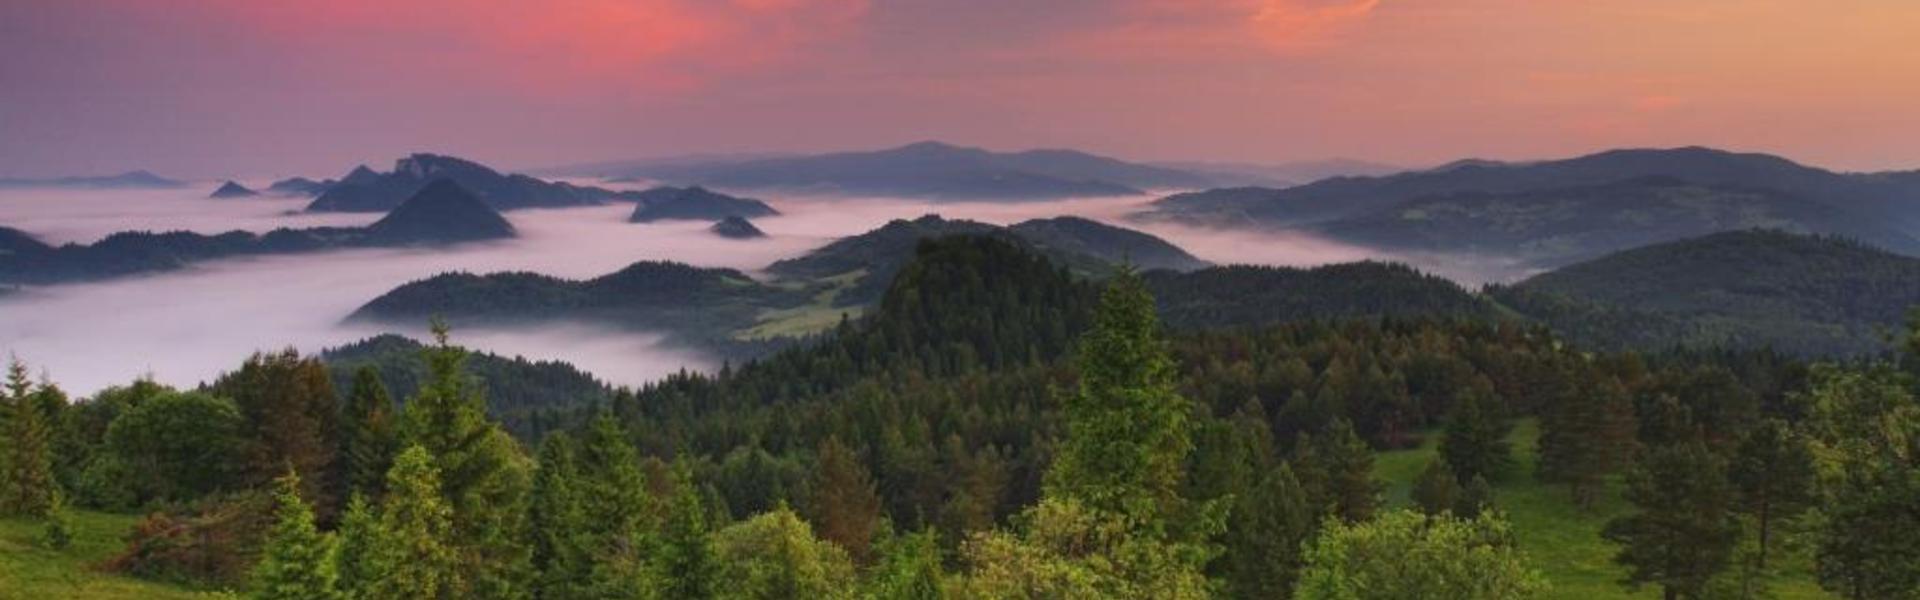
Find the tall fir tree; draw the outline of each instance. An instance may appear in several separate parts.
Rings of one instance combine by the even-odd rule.
[[[342,458],[348,490],[376,500],[381,494],[386,473],[390,467],[397,444],[394,419],[394,404],[376,369],[369,365],[356,370],[344,409]]]
[[[1160,527],[1181,508],[1180,492],[1187,454],[1192,450],[1191,425],[1193,406],[1175,390],[1173,365],[1161,336],[1154,300],[1138,275],[1128,270],[1110,279],[1095,316],[1093,329],[1083,336],[1078,352],[1079,390],[1065,399],[1066,434],[1047,478],[1048,493],[1082,503],[1092,509],[1120,514],[1146,527]]]
[[[1284,598],[1289,595],[1302,564],[1302,546],[1318,528],[1318,515],[1313,509],[1309,495],[1289,465],[1283,463],[1278,469],[1264,474],[1258,486],[1237,496],[1225,537],[1226,549],[1221,558],[1226,562],[1224,577],[1225,589],[1232,598]]]
[[[879,558],[877,563],[868,573],[863,597],[872,600],[943,600],[949,597],[945,579],[937,536],[931,529],[921,532],[891,537],[882,541],[878,549]]]
[[[1651,448],[1627,475],[1626,499],[1635,506],[1636,512],[1608,521],[1601,535],[1621,547],[1614,561],[1630,569],[1624,583],[1635,588],[1647,584],[1659,584],[1666,599],[1700,598],[1712,578],[1726,568],[1739,537],[1739,525],[1732,512],[1733,493],[1720,460],[1699,440]]]
[[[542,439],[528,503],[526,522],[531,567],[535,573],[534,586],[540,590],[538,597],[548,600],[560,600],[591,597],[591,560],[585,547],[594,527],[583,512],[579,468],[572,439],[566,432],[554,432]]]
[[[1498,478],[1511,463],[1511,448],[1506,438],[1511,428],[1489,391],[1470,388],[1458,396],[1446,422],[1443,436],[1439,445],[1439,453],[1452,470],[1457,481],[1470,481],[1475,477]]]
[[[1575,502],[1583,509],[1591,509],[1604,487],[1605,478],[1626,466],[1633,455],[1637,425],[1630,397],[1620,382],[1609,376],[1589,374],[1582,376],[1598,380],[1581,382],[1575,386],[1576,392],[1555,399],[1544,410],[1539,448],[1541,479],[1567,483]],[[1570,379],[1577,377],[1563,366],[1560,376]]]
[[[311,499],[317,513],[325,517],[337,511],[339,498],[335,484],[340,444],[338,401],[325,365],[316,357],[303,357],[293,349],[278,352],[253,354],[238,370],[222,377],[212,386],[214,394],[231,399],[248,424],[243,472],[250,482],[265,483],[282,474],[290,464],[303,484],[302,496]]]
[[[448,343],[446,325],[436,322],[433,327],[435,342],[423,351],[429,376],[399,414],[398,437],[403,446],[419,446],[433,462],[441,483],[441,496],[453,515],[449,544],[457,550],[461,575],[453,581],[462,587],[458,593],[500,598],[525,597],[531,568],[521,529],[531,474],[530,462],[522,453],[516,441],[487,417],[485,399],[465,371],[466,350]]]
[[[1371,448],[1359,437],[1346,419],[1338,417],[1324,434],[1316,438],[1318,445],[1315,453],[1326,473],[1324,495],[1330,513],[1349,523],[1357,523],[1371,518],[1379,506],[1383,485],[1373,477],[1374,454]]]
[[[1462,490],[1456,479],[1453,471],[1442,460],[1435,460],[1430,462],[1414,482],[1410,495],[1423,514],[1430,516],[1437,516],[1455,511],[1459,507],[1462,496]]]
[[[268,533],[259,561],[251,572],[248,597],[255,600],[339,600],[336,566],[333,562],[333,540],[317,530],[313,512],[302,498],[299,477],[294,471],[290,471],[275,481],[275,523]]]
[[[381,505],[376,534],[369,550],[371,583],[366,594],[369,600],[397,600],[471,597],[461,591],[469,588],[460,580],[463,575],[456,548],[449,546],[455,514],[441,495],[443,484],[430,453],[418,446],[411,446],[398,454],[387,480],[387,494]]]
[[[1738,509],[1752,517],[1757,528],[1756,566],[1764,570],[1772,542],[1772,532],[1776,523],[1795,518],[1813,506],[1817,473],[1815,457],[1806,442],[1783,421],[1769,420],[1752,429],[1740,443],[1729,466],[1728,475],[1733,485]]]
[[[871,560],[871,542],[881,518],[881,502],[871,478],[858,456],[836,437],[829,436],[819,447],[814,464],[811,499],[807,506],[819,537],[843,547],[856,564],[865,565]]]
[[[53,471],[51,429],[38,402],[38,395],[28,377],[26,365],[15,358],[9,365],[4,395],[0,397],[0,437],[0,468],[0,516],[48,517],[59,501],[59,490]]]
[[[649,579],[657,597],[691,600],[704,600],[713,596],[716,565],[711,544],[712,524],[709,520],[710,510],[701,501],[701,491],[694,482],[690,465],[683,460],[675,463],[673,494],[661,532],[658,553],[651,562]]]
[[[373,590],[379,577],[383,576],[381,559],[376,553],[387,546],[379,539],[382,534],[378,515],[361,494],[352,494],[342,512],[339,524],[335,532],[335,550],[333,554],[337,596],[349,600],[359,600],[374,597]]]
[[[584,527],[578,531],[584,541],[584,549],[591,564],[591,589],[596,598],[633,597],[643,591],[638,584],[643,576],[646,560],[655,551],[653,535],[659,524],[653,520],[656,514],[637,452],[611,413],[603,410],[593,417],[579,438],[577,460],[579,474],[576,481]]]

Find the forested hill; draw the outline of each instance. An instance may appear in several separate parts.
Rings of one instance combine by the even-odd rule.
[[[1493,304],[1447,279],[1422,273],[1404,264],[1361,262],[1323,266],[1309,269],[1237,265],[1204,269],[1190,272],[1152,271],[1143,275],[1158,302],[1161,317],[1169,327],[1191,329],[1260,326],[1287,322],[1346,319],[1439,317],[1494,318],[1499,313]]]
[[[1861,216],[1796,194],[1753,187],[1699,184],[1668,176],[1651,176],[1603,184],[1501,193],[1473,191],[1419,197],[1387,208],[1314,226],[1315,230],[1346,243],[1395,251],[1496,257],[1534,268],[1551,268],[1641,246],[1727,231],[1768,228],[1807,233],[1844,235],[1903,253],[1920,256],[1920,241],[1882,220]]]
[[[130,231],[115,233],[91,244],[46,245],[17,230],[0,227],[0,283],[47,284],[106,279],[123,276],[180,269],[194,263],[238,256],[301,253],[347,248],[427,246],[511,238],[516,234],[511,224],[458,183],[448,180],[436,180],[418,190],[381,220],[367,227],[280,228],[261,234],[237,230],[211,235],[185,231],[158,232]]]
[[[489,353],[472,353],[465,362],[466,371],[475,381],[487,401],[488,414],[501,421],[517,437],[530,440],[567,423],[570,416],[585,407],[606,404],[612,396],[612,389],[603,382],[565,362],[501,356]],[[411,339],[387,333],[323,351],[319,357],[327,363],[334,389],[343,394],[353,388],[355,376],[362,367],[373,368],[394,399],[413,397],[428,376],[422,357],[427,347]]]
[[[843,306],[863,305],[876,300],[892,278],[893,274],[913,256],[913,249],[922,239],[959,234],[993,235],[1030,248],[1059,263],[1086,274],[1103,275],[1121,263],[1131,263],[1143,269],[1190,270],[1207,264],[1172,244],[1151,235],[1075,217],[1030,220],[1004,228],[968,220],[949,220],[933,214],[910,220],[898,219],[865,233],[840,239],[800,257],[779,261],[770,266],[767,271],[783,278],[799,279],[854,278],[851,288],[838,296],[836,302]]]
[[[1758,230],[1725,233],[1631,250],[1539,275],[1511,286],[1490,286],[1488,293],[1504,305],[1543,321],[1573,339],[1594,347],[1660,348],[1676,345],[1754,347],[1769,346],[1796,354],[1841,355],[1882,352],[1888,348],[1883,336],[1900,329],[1910,307],[1920,303],[1920,260],[1894,254],[1865,244],[1838,238]]]

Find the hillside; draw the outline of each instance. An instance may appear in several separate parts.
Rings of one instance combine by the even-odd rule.
[[[515,237],[514,227],[496,211],[459,184],[449,179],[435,180],[403,202],[386,216],[365,228],[361,243],[367,245],[386,246],[451,243]]]
[[[754,218],[781,214],[760,200],[733,196],[714,192],[698,186],[684,188],[658,187],[639,192],[623,194],[623,199],[636,200],[636,207],[628,221],[635,223],[644,223],[662,220],[715,220],[731,217]]]
[[[731,189],[779,190],[809,193],[922,198],[940,200],[1022,200],[1135,195],[1146,189],[1199,187],[1207,184],[1206,178],[1180,170],[1132,163],[1070,150],[1039,150],[1005,153],[933,142],[922,142],[890,149],[749,160],[699,161],[635,166],[609,175],[648,178],[680,184],[694,184]]]
[[[921,239],[962,234],[996,235],[1028,246],[1064,266],[1089,274],[1101,274],[1126,261],[1144,269],[1193,269],[1207,264],[1173,245],[1148,234],[1073,217],[1031,220],[1004,228],[968,220],[949,220],[933,214],[910,220],[898,219],[865,233],[840,239],[800,257],[777,261],[767,271],[785,279],[821,279],[849,275],[856,279],[849,290],[839,296],[838,305],[846,306],[874,302],[898,268],[911,258],[915,247]]]
[[[558,415],[608,401],[613,391],[607,384],[565,362],[499,356],[491,353],[473,352],[468,355],[464,366],[482,387],[488,404],[488,413],[510,426],[510,431],[522,439],[537,439]],[[426,375],[422,354],[425,346],[407,337],[387,334],[324,350],[320,355],[327,364],[334,388],[343,394],[352,389],[353,376],[363,366],[375,367],[393,398],[405,398],[413,395]]]
[[[1651,176],[1673,177],[1692,183],[1779,191],[1863,216],[1912,223],[1920,219],[1913,200],[1920,199],[1920,187],[1903,178],[1886,174],[1842,174],[1798,164],[1777,156],[1728,152],[1709,148],[1692,147],[1671,149],[1636,149],[1614,150],[1569,159],[1522,163],[1459,161],[1440,168],[1375,177],[1337,177],[1287,189],[1251,188],[1215,189],[1160,198],[1142,217],[1204,225],[1272,228],[1303,225],[1368,214],[1417,198],[1466,192],[1498,194],[1598,185]]]
[[[736,270],[694,267],[679,263],[645,261],[633,264],[617,272],[587,280],[570,280],[523,272],[485,274],[446,273],[404,284],[366,303],[348,316],[347,321],[416,325],[440,316],[455,326],[529,324],[562,320],[606,323],[672,335],[680,342],[699,345],[718,341],[734,329],[751,325],[762,311],[805,303],[807,296],[802,290],[760,284]]]
[[[1373,212],[1315,225],[1312,229],[1346,243],[1395,251],[1434,252],[1497,257],[1531,267],[1553,267],[1635,247],[1724,231],[1764,228],[1795,232],[1844,235],[1903,252],[1920,255],[1920,241],[1892,227],[1792,194],[1759,188],[1698,184],[1667,176],[1651,176],[1604,184],[1503,193],[1463,192],[1420,197]]]
[[[1189,329],[1259,326],[1294,321],[1380,318],[1451,317],[1491,318],[1497,313],[1491,304],[1447,279],[1424,274],[1405,265],[1371,262],[1327,265],[1309,269],[1237,265],[1203,269],[1191,272],[1153,271],[1144,276],[1158,302],[1161,318],[1170,327]]]
[[[1490,287],[1487,292],[1499,302],[1546,323],[1576,341],[1595,347],[1657,349],[1677,344],[1770,347],[1797,354],[1835,355],[1874,353],[1887,349],[1882,336],[1899,329],[1912,306],[1920,303],[1920,261],[1840,238],[1796,235],[1775,231],[1738,231],[1624,251],[1529,278],[1515,285]]]

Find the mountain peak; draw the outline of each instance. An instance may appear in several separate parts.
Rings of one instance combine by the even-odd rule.
[[[728,216],[710,226],[709,230],[722,237],[732,239],[750,239],[766,237],[766,234],[746,219],[739,216]]]
[[[208,196],[211,198],[236,198],[258,196],[257,192],[231,180],[226,181]]]
[[[515,237],[515,231],[512,225],[494,209],[458,183],[448,179],[436,179],[403,202],[386,216],[367,228],[367,242],[372,245],[438,244]]]

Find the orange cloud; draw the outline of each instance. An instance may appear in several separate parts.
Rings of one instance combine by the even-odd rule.
[[[1331,2],[1307,0],[1265,0],[1254,13],[1251,20],[1255,31],[1269,44],[1276,48],[1286,50],[1327,44],[1331,37],[1369,16],[1380,4],[1380,0],[1339,0]]]

